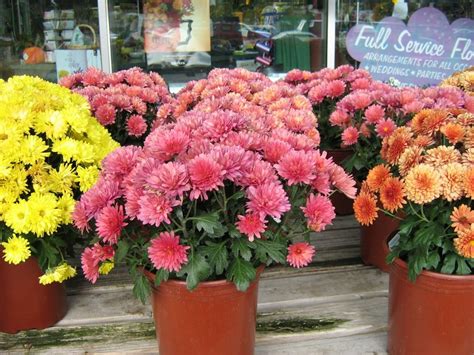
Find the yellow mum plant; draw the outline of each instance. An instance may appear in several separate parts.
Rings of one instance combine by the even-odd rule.
[[[37,257],[44,274],[40,279],[40,283],[61,282],[77,274],[75,268],[67,264],[65,258],[66,252],[72,252],[72,246],[76,240],[71,217],[77,199],[94,184],[98,176],[101,160],[118,146],[107,131],[90,114],[89,106],[85,98],[58,85],[47,82],[39,78],[26,76],[11,77],[7,82],[0,80],[0,248],[4,261],[15,265],[25,261],[32,255]]]
[[[355,216],[362,225],[370,225],[378,218],[379,210],[394,217],[403,216],[400,226],[398,243],[393,248],[387,260],[392,261],[398,256],[408,263],[410,279],[414,280],[424,269],[447,274],[474,274],[474,268],[474,113],[461,109],[430,109],[420,111],[406,127],[399,127],[388,137],[384,138],[380,154],[387,164],[381,164],[371,169],[354,204]]]

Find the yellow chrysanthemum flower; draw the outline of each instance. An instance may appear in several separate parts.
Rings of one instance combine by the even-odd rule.
[[[104,275],[105,275],[109,274],[112,269],[114,268],[114,261],[107,260],[100,265],[99,270],[99,274]]]
[[[440,174],[432,166],[425,164],[420,164],[409,170],[404,180],[406,196],[408,200],[420,204],[428,203],[439,197],[442,191],[442,179]]]
[[[59,198],[58,203],[58,209],[60,210],[61,216],[61,220],[62,220],[61,224],[70,224],[72,221],[72,213],[73,213],[76,201],[74,199],[71,195],[66,194]]]
[[[76,170],[77,176],[77,180],[76,180],[79,184],[80,190],[81,192],[85,192],[91,188],[95,183],[96,182],[99,175],[99,170],[95,165],[91,165],[87,167],[78,166]]]
[[[50,110],[42,112],[38,116],[35,127],[36,132],[45,134],[47,138],[54,140],[64,137],[68,131],[69,126],[66,120],[65,120],[61,111]]]
[[[50,152],[48,152],[48,145],[40,137],[31,135],[22,140],[22,159],[25,164],[33,164],[38,161],[42,161],[50,155]]]
[[[31,231],[30,207],[26,200],[20,200],[16,203],[11,204],[9,209],[5,212],[4,216],[4,220],[7,226],[11,228],[15,233],[21,233],[25,234]]]
[[[31,251],[29,247],[29,243],[27,239],[13,235],[13,236],[8,239],[7,242],[3,242],[2,245],[4,249],[3,251],[4,257],[5,262],[16,265],[27,260],[31,255]]]
[[[52,149],[53,152],[57,153],[62,155],[65,161],[69,161],[74,160],[77,150],[78,152],[80,142],[77,140],[68,137],[63,139],[54,141]]]
[[[77,273],[76,269],[64,262],[53,269],[49,269],[48,271],[39,278],[39,283],[45,285],[50,284],[54,282],[58,282],[61,283],[66,280],[75,276]]]
[[[39,237],[43,237],[45,234],[50,235],[56,231],[61,222],[61,211],[58,207],[58,201],[54,194],[50,193],[40,194],[42,193],[36,193],[31,194],[27,202],[30,210],[31,231]]]
[[[57,170],[51,169],[49,176],[49,191],[64,194],[70,193],[72,187],[75,182],[76,178],[77,178],[75,173],[71,164],[61,164]]]

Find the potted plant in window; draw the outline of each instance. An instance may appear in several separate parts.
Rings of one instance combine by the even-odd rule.
[[[351,197],[355,194],[354,180],[317,149],[314,137],[315,118],[306,99],[279,85],[273,85],[246,97],[233,92],[199,98],[191,110],[182,112],[175,123],[158,127],[148,136],[143,147],[122,147],[104,159],[102,175],[97,184],[82,197],[74,212],[75,225],[85,232],[97,233],[92,246],[82,253],[82,266],[87,279],[95,283],[99,274],[108,272],[116,262],[125,261],[134,280],[134,294],[142,300],[153,290],[153,308],[160,354],[185,354],[191,350],[196,354],[253,354],[254,346],[258,278],[265,265],[287,262],[294,267],[306,266],[312,259],[316,249],[309,243],[309,231],[322,231],[336,215],[328,196],[333,189],[339,189]],[[223,79],[223,90],[235,72],[216,71],[210,74],[211,80],[197,84],[203,88],[214,86],[212,78]],[[279,116],[271,112],[271,103],[287,113]]]
[[[90,104],[92,114],[111,134],[114,139],[122,145],[142,145],[146,137],[156,124],[160,124],[169,120],[171,113],[170,109],[173,99],[170,94],[166,83],[160,75],[154,72],[146,73],[136,67],[108,74],[94,67],[90,67],[86,71],[73,74],[61,79],[60,84],[85,97]]]
[[[399,231],[387,260],[391,262],[389,290],[389,326],[388,351],[393,354],[438,353],[472,354],[474,350],[472,335],[474,320],[466,311],[472,309],[472,296],[474,292],[474,213],[472,209],[474,192],[474,115],[464,110],[422,110],[413,119],[409,127],[399,127],[391,137],[384,139],[381,154],[388,164],[375,167],[370,173],[354,203],[355,215],[360,223],[371,224],[378,216],[377,200],[380,200],[385,213],[393,214],[402,211],[405,217],[400,223]]]
[[[2,287],[0,294],[0,331],[10,333],[35,328],[42,329],[55,323],[63,317],[67,309],[65,291],[61,283],[76,274],[76,269],[67,263],[66,257],[72,250],[72,246],[77,240],[77,234],[71,226],[73,209],[78,196],[94,184],[99,172],[100,160],[118,145],[90,114],[86,100],[64,88],[33,77],[20,76],[11,78],[6,82],[0,81],[0,110],[2,117],[0,125],[0,280]]]

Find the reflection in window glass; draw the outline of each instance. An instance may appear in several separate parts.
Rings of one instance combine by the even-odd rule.
[[[298,0],[277,2],[265,0],[122,0],[110,0],[109,5],[109,19],[111,27],[111,41],[113,70],[117,70],[137,66],[150,70],[158,71],[169,83],[182,83],[203,77],[214,67],[230,68],[239,67],[251,70],[262,70],[268,74],[283,73],[295,68],[315,70],[325,67],[326,29],[325,1],[306,1]]]
[[[60,77],[75,71],[82,70],[89,66],[100,66],[100,55],[98,49],[99,45],[97,0],[73,0],[37,0],[33,1],[23,0],[0,0],[0,77],[5,79],[13,75],[25,74],[38,76],[54,82]]]
[[[346,0],[337,0],[336,7],[336,65],[349,64],[357,64],[347,53],[345,41],[348,32],[355,24],[362,23],[375,24],[384,18],[390,16],[395,16],[408,21],[410,15],[420,8],[430,6],[432,6],[442,11],[451,23],[458,18],[473,18],[474,10],[474,2],[471,0],[459,0],[455,1],[449,0],[400,0],[396,1],[390,0],[366,0],[362,1]]]

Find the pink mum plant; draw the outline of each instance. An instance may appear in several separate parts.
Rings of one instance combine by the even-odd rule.
[[[135,280],[135,294],[143,298],[150,289],[138,267],[156,272],[156,285],[169,278],[185,279],[190,290],[203,280],[224,278],[235,283],[238,289],[244,290],[254,278],[258,265],[287,262],[294,267],[307,266],[312,260],[316,249],[308,243],[311,231],[323,231],[336,215],[328,196],[336,189],[353,198],[356,192],[354,180],[320,150],[315,118],[310,102],[290,86],[282,83],[272,85],[262,80],[265,85],[238,93],[234,91],[209,96],[200,94],[188,102],[176,122],[158,126],[148,136],[143,147],[128,146],[117,149],[104,160],[102,174],[97,184],[82,197],[74,212],[75,225],[85,233],[96,235],[94,246],[85,250],[82,256],[83,269],[87,279],[94,283],[112,260],[126,262]],[[199,85],[221,91],[213,82],[217,77],[214,70],[207,81],[201,81]],[[242,70],[228,73],[248,77],[254,75]],[[105,247],[113,249],[115,256],[100,251]],[[195,83],[183,91],[192,93]],[[177,107],[183,104],[178,98]]]
[[[153,72],[145,73],[139,68],[133,68],[116,72],[111,74],[107,74],[96,68],[92,67],[85,71],[73,74],[61,79],[60,84],[87,98],[90,104],[92,113],[101,124],[108,129],[114,139],[123,145],[131,144],[138,145],[143,145],[144,140],[154,125],[170,120],[172,115],[171,106],[173,99],[168,90],[167,84],[159,74]]]

